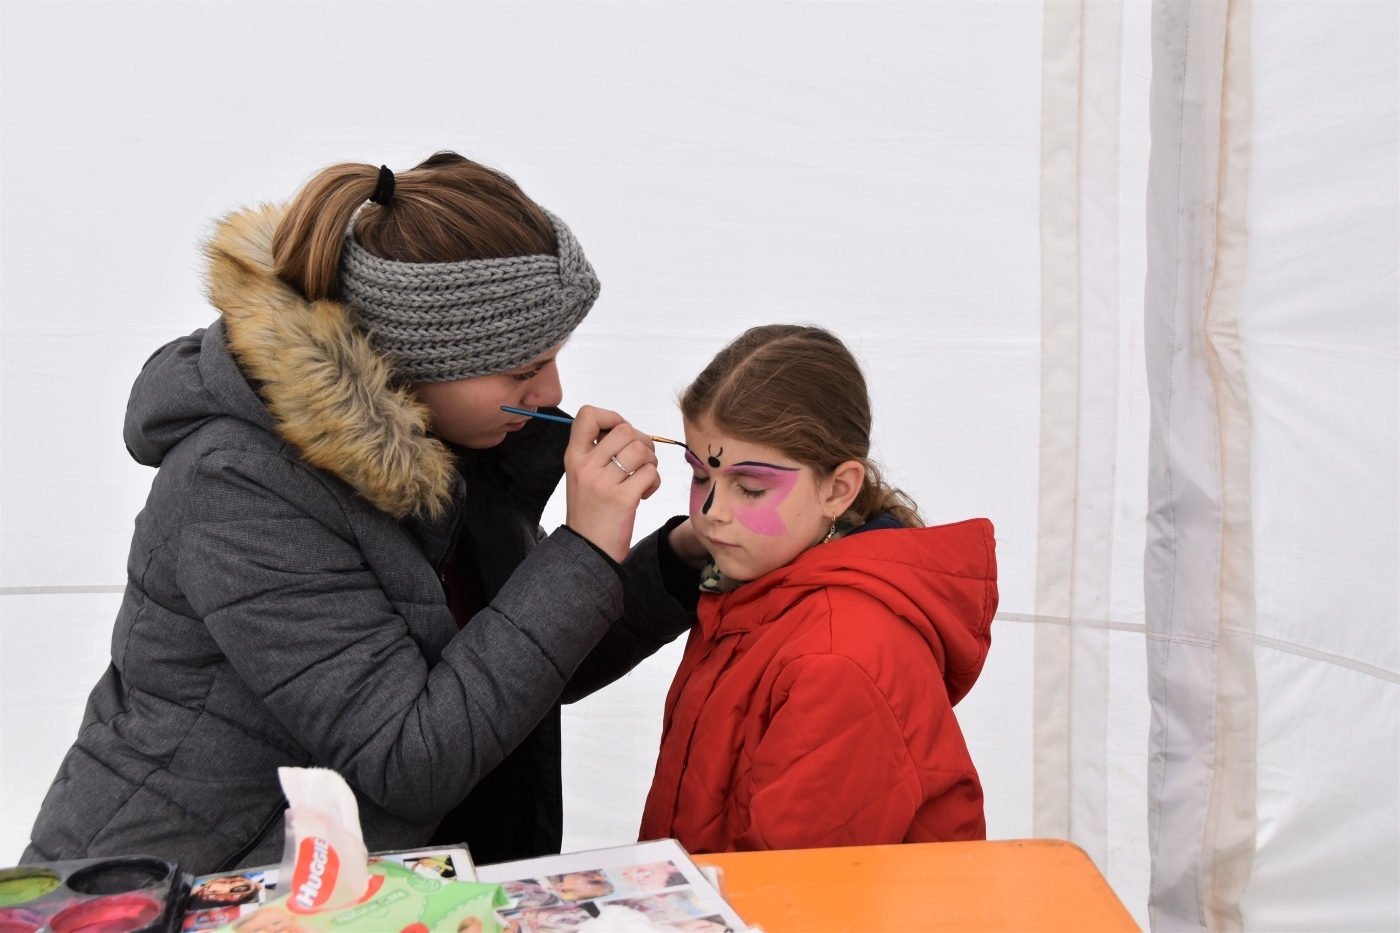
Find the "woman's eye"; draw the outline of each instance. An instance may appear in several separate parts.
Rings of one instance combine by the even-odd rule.
[[[756,490],[752,490],[741,485],[739,488],[743,495],[747,498],[752,499],[756,499],[761,497],[765,494],[767,490],[761,488]]]

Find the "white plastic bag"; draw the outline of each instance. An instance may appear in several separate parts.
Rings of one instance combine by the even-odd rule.
[[[365,895],[368,886],[367,853],[358,816],[358,807],[352,791],[340,775],[330,769],[278,768],[279,780],[289,805],[285,822],[285,842],[278,887],[289,894],[287,908],[296,914],[345,907],[357,902]]]

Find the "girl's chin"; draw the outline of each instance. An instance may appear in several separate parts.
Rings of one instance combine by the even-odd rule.
[[[716,560],[716,565],[726,578],[738,582],[748,582],[758,578],[782,565],[778,564],[771,567],[763,567],[748,561],[737,562],[721,559]]]

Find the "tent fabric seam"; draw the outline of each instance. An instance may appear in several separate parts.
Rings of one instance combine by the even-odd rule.
[[[1394,683],[1400,683],[1400,673],[1343,655],[1324,651],[1286,640],[1228,627],[1222,631],[1233,638],[1253,642],[1259,646],[1350,669]],[[1219,643],[1190,636],[1147,631],[1145,624],[1112,620],[1087,620],[1028,613],[997,612],[996,621],[1063,626],[1102,627],[1111,630],[1144,635],[1155,641],[1192,644],[1204,647],[1215,647]]]
[[[1320,650],[1285,640],[1227,627],[1224,631],[1233,637],[1254,642],[1259,646],[1343,667],[1393,683],[1400,683],[1400,672],[1394,671],[1346,656]],[[1027,613],[999,612],[994,616],[997,621],[1065,626],[1103,627],[1111,630],[1145,635],[1159,641],[1201,642],[1188,636],[1174,636],[1163,633],[1147,633],[1145,624],[1112,620],[1072,620],[1066,617]],[[116,594],[124,592],[125,585],[120,584],[100,585],[53,585],[0,587],[0,596],[40,595]]]

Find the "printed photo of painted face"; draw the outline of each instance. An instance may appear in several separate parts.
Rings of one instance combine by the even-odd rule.
[[[685,423],[687,450],[686,459],[691,468],[690,515],[693,531],[725,577],[738,581],[751,581],[792,562],[799,554],[824,540],[833,521],[847,510],[859,492],[866,470],[857,460],[840,464],[829,476],[819,477],[811,467],[794,460],[777,449],[732,437],[708,424]]]
[[[229,907],[192,910],[185,915],[181,927],[182,933],[198,933],[227,926],[240,918],[242,908],[237,906]]]
[[[699,905],[690,891],[673,891],[640,897],[623,899],[609,903],[622,905],[646,915],[653,921],[668,921],[681,920],[702,915]]]
[[[533,879],[524,879],[519,881],[503,882],[502,887],[504,893],[511,903],[513,908],[523,908],[553,906],[560,903],[559,899],[539,882]]]
[[[594,918],[592,914],[580,907],[572,906],[560,906],[525,910],[514,916],[520,923],[523,931],[534,933],[570,933]]]
[[[686,880],[673,863],[669,862],[653,863],[625,867],[618,872],[623,886],[629,893],[657,890],[687,884]]]
[[[237,905],[256,902],[262,887],[260,881],[241,875],[231,875],[211,879],[195,887],[191,893],[188,903],[189,910]]]
[[[575,902],[606,896],[614,893],[614,888],[602,870],[589,870],[548,877],[549,885],[559,897],[566,901]]]
[[[424,857],[404,860],[404,866],[411,869],[416,873],[431,878],[456,879],[456,872],[450,856]]]

